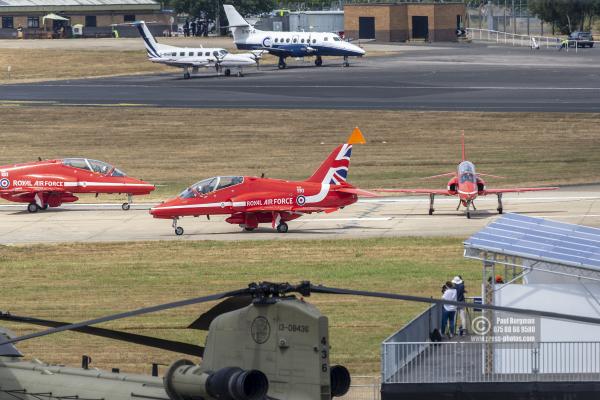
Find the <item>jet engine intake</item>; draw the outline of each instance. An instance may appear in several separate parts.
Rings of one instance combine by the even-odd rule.
[[[344,366],[336,365],[331,367],[330,371],[331,389],[331,397],[341,397],[345,395],[348,391],[350,387],[351,381],[351,377],[349,372]]]
[[[172,365],[165,375],[164,380],[165,389],[171,400],[198,400],[202,399],[235,400],[258,400],[264,398],[268,391],[269,384],[266,375],[258,370],[246,370],[236,367],[225,367],[214,372],[208,371],[202,371],[202,367],[187,360],[179,360]]]

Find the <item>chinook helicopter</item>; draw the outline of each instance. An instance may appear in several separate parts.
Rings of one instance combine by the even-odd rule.
[[[4,340],[0,342],[0,400],[129,400],[133,399],[168,400],[326,400],[346,394],[351,384],[350,374],[344,366],[330,366],[328,320],[317,308],[302,299],[312,293],[361,296],[426,303],[444,304],[530,315],[588,323],[600,324],[600,319],[582,316],[467,302],[460,302],[407,295],[336,288],[314,285],[306,280],[297,285],[286,283],[252,283],[246,288],[143,308],[76,323],[68,323],[0,313],[0,320],[46,326],[51,329],[16,337],[6,330],[0,334]],[[204,358],[200,365],[184,358],[172,363],[163,377],[122,374],[117,369],[110,372],[88,369],[88,364],[79,369],[18,360],[21,355],[14,343],[61,332],[68,330],[157,348]],[[189,325],[191,329],[208,330],[205,347],[91,326],[101,323],[225,298]],[[294,293],[304,296],[297,299]]]

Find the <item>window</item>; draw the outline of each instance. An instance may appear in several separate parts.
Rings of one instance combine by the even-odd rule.
[[[179,55],[183,57],[184,55],[185,57],[185,52],[180,52]]]
[[[189,56],[191,57],[194,56],[194,52],[189,52],[188,55]]]
[[[210,57],[210,52],[205,52],[205,54],[204,55],[208,57],[209,55]]]
[[[293,43],[297,43],[297,40],[299,39],[295,38],[293,39]]]
[[[13,17],[11,16],[3,16],[2,19],[2,28],[12,29],[14,26]]]
[[[333,39],[335,41],[340,41],[340,38],[336,36],[334,36]]]
[[[124,22],[135,22],[136,20],[135,15],[131,14],[127,14],[122,18],[124,18]]]
[[[238,176],[234,176],[232,177],[221,177],[220,176],[218,185],[216,189],[217,190],[223,189],[231,186],[239,184],[243,182],[243,177]]]
[[[28,17],[27,22],[27,27],[30,28],[39,28],[39,17]]]
[[[64,159],[63,162],[64,165],[67,166],[84,170],[91,170],[90,166],[89,165],[86,161],[85,159]]]
[[[289,43],[290,42],[290,38],[287,38],[286,41],[286,43]]]
[[[277,37],[276,39],[275,37],[274,42],[277,43],[278,41]]]
[[[315,44],[316,43],[316,39],[312,39],[312,43]]]
[[[301,43],[304,43],[305,39],[301,39]]]
[[[97,25],[96,16],[85,16],[85,26],[88,27],[96,27]]]
[[[177,53],[176,52],[172,52],[171,55],[172,56],[177,56]]]
[[[328,41],[328,37],[324,37],[323,41],[324,39],[324,41]]]

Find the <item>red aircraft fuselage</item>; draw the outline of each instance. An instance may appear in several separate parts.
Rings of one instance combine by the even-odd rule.
[[[184,216],[219,215],[229,215],[226,221],[232,224],[237,224],[249,231],[254,230],[261,223],[269,223],[280,232],[287,232],[287,221],[293,220],[305,214],[317,212],[332,212],[356,202],[359,194],[369,196],[374,194],[358,189],[346,182],[352,147],[352,143],[363,143],[364,139],[357,129],[346,143],[337,147],[310,178],[304,181],[292,181],[246,176],[222,176],[205,179],[189,187],[178,196],[152,208],[149,212],[156,218],[172,219],[176,235],[183,235],[183,229],[177,226],[177,219]]]
[[[110,194],[114,193],[125,194],[129,196],[148,194],[155,189],[154,185],[145,182],[141,180],[129,177],[119,170],[111,165],[101,161],[82,158],[68,158],[57,160],[49,160],[3,166],[0,166],[0,197],[6,200],[16,202],[29,203],[28,211],[32,212],[49,207],[57,207],[64,203],[77,201],[78,197],[74,195],[80,193]],[[129,209],[128,203],[124,203],[122,208]]]

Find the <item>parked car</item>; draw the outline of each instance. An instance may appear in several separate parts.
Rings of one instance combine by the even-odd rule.
[[[594,39],[591,32],[585,32],[575,31],[570,34],[568,38],[570,47],[574,47],[577,43],[577,47],[588,47],[592,48],[594,45]]]

